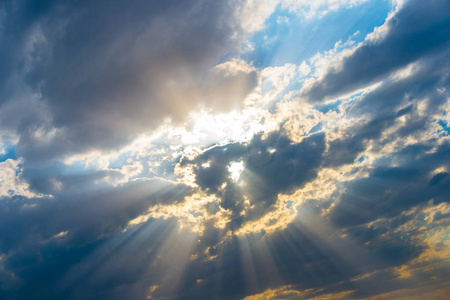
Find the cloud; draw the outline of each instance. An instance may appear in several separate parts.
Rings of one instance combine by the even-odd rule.
[[[269,210],[276,201],[278,194],[288,194],[314,178],[317,174],[317,170],[321,163],[323,153],[325,149],[324,137],[321,133],[305,139],[300,143],[295,144],[280,132],[275,132],[264,138],[257,136],[247,145],[243,144],[232,144],[220,147],[216,147],[203,153],[191,161],[187,160],[182,161],[182,166],[192,165],[196,183],[202,190],[218,196],[220,200],[219,204],[222,208],[231,210],[233,214],[234,229],[238,229],[242,223],[252,220],[257,220]],[[234,164],[242,164],[243,169],[238,179],[234,178],[229,166]]]
[[[65,239],[71,244],[85,244],[96,240],[100,238],[112,235],[124,229],[129,221],[148,209],[149,207],[162,202],[166,204],[174,203],[183,199],[183,195],[189,193],[189,188],[161,180],[156,179],[135,181],[129,184],[116,187],[107,187],[91,182],[89,186],[86,181],[81,180],[72,184],[77,188],[66,188],[51,198],[32,198],[28,200],[17,201],[17,196],[7,202],[8,205],[2,208],[1,212],[2,218],[3,238],[0,244],[0,249],[4,253],[21,247],[22,243],[37,243],[62,232],[69,231]],[[37,227],[31,224],[40,224]],[[28,223],[23,221],[28,219]]]
[[[19,127],[20,145],[23,155],[32,159],[81,152],[94,149],[110,149],[131,141],[138,134],[154,130],[167,118],[182,120],[193,110],[203,105],[221,110],[239,107],[247,94],[256,84],[256,74],[254,70],[238,71],[231,74],[216,72],[211,70],[225,52],[237,50],[241,41],[240,24],[234,13],[234,1],[209,4],[203,1],[173,2],[142,2],[102,1],[83,6],[72,2],[64,3],[49,1],[31,7],[26,1],[16,5],[7,2],[4,8],[2,43],[3,47],[2,74],[8,84],[2,85],[3,101],[17,101],[18,90],[25,87],[39,97],[39,101],[44,105],[45,117],[25,121],[25,114]],[[36,138],[38,132],[43,136],[44,140]],[[224,98],[225,90],[230,94]]]
[[[273,289],[269,289],[260,294],[245,297],[243,300],[256,300],[265,299],[269,300],[282,299],[288,299],[286,300],[295,299],[313,299],[317,300],[336,299],[346,299],[348,295],[352,293],[352,291],[346,291],[338,293],[327,294],[323,294],[316,297],[312,295],[318,292],[314,290],[300,291],[294,289],[290,286],[286,286],[281,288]]]
[[[321,17],[332,11],[335,11],[343,7],[348,8],[361,5],[369,0],[323,0],[311,1],[303,0],[299,1],[287,0],[282,1],[284,7],[286,7],[293,11],[294,11],[303,15],[309,19],[315,17]]]
[[[241,49],[248,37],[264,27],[268,18],[278,20],[289,15],[290,22],[278,25],[288,29],[296,13],[301,22],[313,22],[312,18],[341,8],[357,6],[365,1],[226,1],[215,3],[201,0],[130,2],[112,1],[86,4],[48,1],[33,4],[26,1],[4,2],[0,9],[0,128],[1,145],[0,180],[0,299],[144,299],[287,299],[291,298],[346,299],[378,297],[439,296],[449,283],[448,264],[450,170],[448,121],[450,116],[448,33],[448,5],[441,1],[408,1],[395,7],[383,25],[357,44],[351,39],[307,60],[260,68],[260,58]]]
[[[21,196],[29,198],[37,197],[41,197],[44,195],[34,193],[30,188],[29,184],[22,178],[21,160],[16,160],[8,159],[0,163],[0,198],[6,197]]]
[[[448,45],[449,27],[447,13],[450,7],[445,1],[434,1],[430,2],[416,1],[407,1],[397,12],[389,17],[386,22],[377,30],[383,33],[378,37],[370,36],[349,55],[343,58],[338,67],[331,68],[319,79],[303,89],[303,95],[310,101],[316,102],[321,101],[354,91],[382,80],[391,73],[416,61],[427,57],[438,52],[446,51]]]

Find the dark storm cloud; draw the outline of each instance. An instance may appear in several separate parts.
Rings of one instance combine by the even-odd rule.
[[[67,193],[62,192],[51,198],[23,199],[16,197],[9,199],[2,199],[0,227],[1,232],[0,251],[5,254],[15,249],[21,248],[23,243],[38,243],[62,232],[70,231],[66,238],[72,245],[83,244],[94,241],[100,237],[110,236],[124,229],[130,220],[146,212],[149,207],[158,203],[163,203],[167,204],[181,201],[185,195],[189,194],[189,189],[182,185],[177,185],[156,179],[135,181],[118,187],[89,185],[84,181],[79,181],[78,189],[72,188],[67,190]]]
[[[345,191],[330,216],[338,225],[345,226],[366,223],[382,217],[392,217],[416,205],[433,199],[436,203],[449,202],[450,182],[447,176],[443,176],[442,172],[432,176],[434,170],[444,167],[448,169],[450,160],[449,143],[443,143],[431,153],[427,153],[435,146],[428,144],[410,146],[392,156],[390,160],[400,165],[393,167],[377,167],[369,177],[353,181],[346,186]]]
[[[157,251],[163,244],[161,237],[167,238],[175,223],[171,221],[159,221],[149,227],[144,226],[138,230],[144,235],[147,246],[139,245],[142,240],[132,242],[138,233],[120,234],[131,220],[145,213],[149,207],[159,203],[168,204],[178,202],[190,193],[189,188],[157,179],[136,181],[116,187],[88,183],[92,176],[83,180],[75,180],[72,187],[58,193],[52,198],[25,199],[18,197],[1,199],[0,216],[0,252],[3,256],[0,267],[1,273],[0,296],[4,299],[54,299],[67,298],[86,299],[94,295],[107,293],[106,299],[120,299],[121,293],[116,290],[117,286],[135,281],[138,277],[147,271],[148,265],[142,265],[142,261],[154,261]],[[138,299],[147,292],[149,285],[133,290],[127,289],[126,294],[141,293],[134,299]],[[164,272],[159,266],[148,281]],[[120,258],[126,252],[126,265]],[[114,259],[117,263],[114,267],[109,259]],[[111,277],[112,268],[117,275]],[[106,174],[98,174],[97,179],[102,177]],[[136,266],[134,270],[128,269],[132,265]]]
[[[325,161],[325,166],[337,166],[354,162],[367,148],[370,143],[377,149],[381,149],[385,145],[396,139],[425,134],[432,123],[436,121],[433,116],[441,114],[444,105],[449,97],[450,83],[450,63],[448,51],[444,51],[424,60],[417,64],[416,69],[413,74],[405,78],[397,80],[387,80],[376,89],[359,97],[345,112],[347,116],[352,116],[356,118],[363,118],[364,124],[357,124],[347,131],[345,136],[329,142],[329,147]],[[402,125],[389,135],[382,134],[387,130],[397,125],[400,119],[404,120]]]
[[[450,2],[437,0],[430,1],[410,0],[384,25],[388,30],[385,36],[373,41],[369,41],[360,47],[350,56],[344,59],[342,63],[342,69],[338,70],[330,69],[323,78],[319,80],[305,90],[305,96],[312,101],[322,101],[327,98],[344,94],[385,79],[390,73],[418,60],[448,48],[450,40],[450,20],[449,16]]]
[[[430,103],[426,108],[429,115],[439,110],[440,105],[445,104],[449,92],[445,90],[450,86],[450,79],[447,77],[450,71],[449,54],[446,48],[444,51],[438,52],[432,56],[417,62],[415,68],[410,75],[405,78],[397,80],[387,80],[381,84],[381,86],[367,94],[363,95],[361,100],[351,107],[349,113],[357,115],[363,115],[367,114],[372,115],[380,115],[392,113],[394,109],[398,111],[396,117],[409,114],[420,99],[429,98]],[[426,115],[427,119],[430,116]]]
[[[360,234],[365,228],[352,232],[345,236],[341,235],[342,231],[326,221],[315,209],[305,204],[294,222],[285,229],[270,235],[257,233],[236,237],[217,247],[221,257],[214,260],[196,260],[191,263],[185,273],[183,291],[177,299],[233,299],[259,293],[267,289],[287,285],[299,290],[322,289],[319,294],[323,293],[359,289],[359,295],[368,296],[392,289],[399,284],[392,281],[397,277],[385,269],[405,263],[419,255],[425,248],[413,240],[380,239],[375,246],[367,242],[376,240],[380,234],[362,240]],[[379,271],[383,276],[372,277],[372,282],[366,282],[361,287],[350,279],[359,275]],[[197,279],[203,280],[202,285],[198,285]]]
[[[268,140],[269,144],[264,146],[269,147],[264,150],[276,149],[272,154],[261,152],[249,157],[246,163],[246,170],[242,173],[243,180],[248,186],[244,188],[256,206],[249,218],[256,218],[266,211],[269,206],[274,203],[278,194],[289,194],[315,178],[322,162],[322,155],[325,150],[325,136],[319,133],[306,138],[301,142],[297,144],[292,143],[289,139],[282,137],[275,141]],[[269,142],[273,142],[272,146]]]
[[[352,163],[370,147],[375,151],[380,151],[388,144],[396,140],[405,140],[409,138],[419,138],[419,140],[436,133],[430,131],[436,116],[442,115],[443,105],[448,102],[450,84],[449,79],[450,69],[448,51],[438,52],[433,56],[418,62],[415,72],[406,78],[395,80],[387,80],[376,89],[360,97],[346,112],[350,116],[362,116],[366,121],[361,125],[356,125],[350,128],[345,137],[331,141],[324,162],[324,166],[336,166]],[[440,168],[449,169],[449,142],[441,141],[437,136],[401,149],[377,161],[369,177],[349,182],[343,187],[345,191],[330,216],[340,226],[356,225],[369,222],[381,217],[397,215],[415,205],[434,199],[437,203],[448,200],[449,184],[445,171],[432,175],[434,171]]]
[[[324,134],[316,134],[304,139],[301,143],[294,143],[281,132],[275,132],[263,139],[261,135],[256,136],[247,144],[233,144],[214,148],[205,152],[192,161],[184,160],[182,164],[193,164],[197,184],[205,191],[215,194],[221,198],[220,204],[223,208],[232,210],[235,216],[234,225],[239,227],[241,223],[250,220],[255,220],[265,214],[275,202],[279,193],[288,194],[315,178],[322,161],[322,155],[325,150],[325,143]],[[228,169],[231,162],[243,161],[245,168],[237,183],[230,179],[230,173]],[[249,198],[252,207],[245,218],[239,216],[244,208],[244,196]],[[226,187],[222,189],[219,188],[226,182]],[[208,167],[203,166],[208,163]]]
[[[47,115],[35,120],[23,120],[18,129],[21,138],[20,145],[23,155],[35,159],[95,149],[110,149],[129,141],[137,133],[154,129],[167,117],[182,119],[200,103],[220,110],[238,107],[243,98],[257,83],[256,72],[238,72],[233,75],[211,70],[224,54],[237,49],[241,40],[239,22],[234,11],[239,1],[210,2],[199,0],[187,1],[97,1],[89,3],[50,1],[35,4],[31,1],[9,1],[4,4],[3,31],[1,36],[2,68],[2,102],[18,101],[18,90],[27,86],[44,105]],[[44,141],[34,138],[37,127],[45,134],[49,134],[54,127],[60,130],[48,140]]]
[[[158,284],[164,276],[173,271],[173,266],[167,265],[167,260],[176,259],[165,244],[174,230],[176,222],[172,220],[151,220],[136,230],[107,237],[101,237],[95,241],[74,247],[67,243],[64,237],[36,245],[30,246],[7,257],[4,266],[16,276],[20,276],[20,280],[12,281],[0,288],[0,296],[4,299],[89,299],[93,297],[99,299],[141,299],[146,298],[152,285]],[[193,233],[184,233],[185,237],[177,235],[179,245],[185,246],[183,239],[191,237]],[[161,259],[161,251],[163,251],[165,258]]]

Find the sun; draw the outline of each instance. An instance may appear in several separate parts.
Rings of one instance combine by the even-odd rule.
[[[237,182],[239,179],[241,174],[244,170],[245,169],[243,160],[238,162],[231,162],[228,167],[228,171],[230,172],[230,178],[235,182]]]

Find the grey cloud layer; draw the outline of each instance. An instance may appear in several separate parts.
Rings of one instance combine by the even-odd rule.
[[[240,42],[240,26],[234,10],[240,1],[193,1],[97,1],[90,3],[47,1],[36,5],[25,1],[5,3],[3,7],[2,60],[2,101],[18,101],[18,89],[28,88],[45,106],[46,116],[32,120],[28,117],[18,126],[23,154],[32,158],[84,151],[97,148],[107,149],[131,140],[135,134],[155,129],[167,116],[179,121],[200,104],[220,110],[238,107],[245,96],[256,84],[256,74],[239,72],[232,76],[210,70],[224,54],[236,50]],[[43,133],[51,136],[50,140],[43,141],[35,138],[36,128],[40,128]],[[58,128],[56,135],[51,133],[54,128]]]
[[[450,9],[450,2],[436,0],[423,2],[425,1],[406,1],[404,7],[384,24],[387,28],[387,33],[383,36],[374,40],[370,40],[355,50],[351,56],[343,59],[342,66],[339,70],[331,69],[319,80],[305,90],[305,96],[311,101],[322,101],[327,98],[344,94],[353,91],[384,79],[392,72],[420,59],[448,49],[450,32],[450,21],[447,14]]]
[[[233,219],[230,225],[232,230],[237,230],[246,222],[258,219],[272,209],[279,193],[288,194],[315,178],[322,159],[322,155],[325,149],[324,134],[317,134],[310,137],[297,144],[293,143],[281,132],[275,132],[265,139],[258,135],[247,145],[235,144],[214,148],[204,153],[192,161],[184,160],[183,165],[193,164],[197,184],[208,193],[215,194],[221,199],[219,205],[225,209],[230,209],[233,213]],[[230,178],[228,167],[234,161],[243,161],[245,169],[240,176],[239,183],[234,182]],[[245,196],[252,202],[252,206],[243,217]],[[209,164],[208,168],[202,167],[205,163]],[[223,184],[227,184],[223,189],[219,189]],[[272,154],[270,150],[276,150]]]

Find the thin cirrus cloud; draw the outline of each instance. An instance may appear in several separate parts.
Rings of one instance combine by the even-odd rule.
[[[450,280],[449,226],[450,210],[449,120],[449,7],[447,1],[393,1],[382,4],[370,21],[342,22],[341,17],[360,7],[362,13],[376,5],[371,1],[220,1],[98,1],[91,3],[64,1],[4,1],[0,7],[0,177],[0,299],[330,299],[427,299],[446,296]],[[285,39],[301,28],[321,33],[307,35],[314,46],[324,39],[331,48],[311,55],[302,49],[302,62],[283,54],[296,52]],[[325,36],[323,28],[333,26],[343,31],[338,36]],[[359,28],[368,35],[360,38]],[[374,27],[375,20],[386,20]]]

